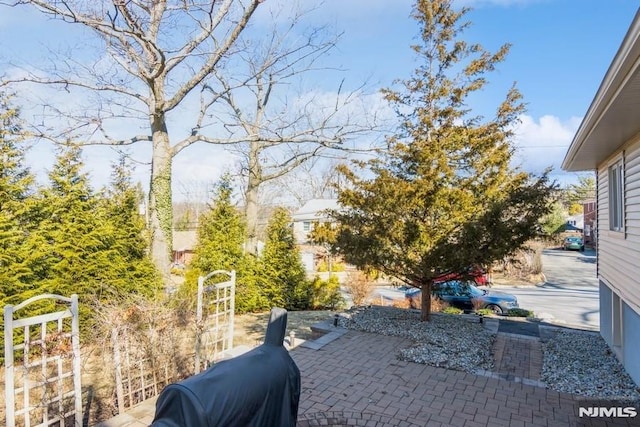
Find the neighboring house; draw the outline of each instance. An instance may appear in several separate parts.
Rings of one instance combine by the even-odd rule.
[[[598,273],[600,297],[600,332],[636,383],[640,385],[640,261],[640,172],[640,14],[639,10],[600,86],[568,150],[562,166],[567,171],[596,170],[596,228],[598,243]]]
[[[580,231],[582,231],[584,227],[584,219],[583,214],[579,214],[567,217],[567,218],[566,224],[572,227],[568,227],[572,230],[576,229]]]
[[[583,221],[584,227],[583,231],[584,239],[584,244],[591,247],[596,248],[596,236],[597,232],[596,227],[597,218],[596,214],[597,212],[595,199],[590,201],[583,202]]]
[[[309,234],[317,223],[331,221],[326,213],[327,210],[338,209],[338,204],[337,199],[313,199],[308,201],[299,209],[292,214],[293,227],[293,231],[296,242],[299,246],[303,263],[307,272],[311,272],[315,271],[316,259],[324,256],[324,249],[312,244],[309,240]]]
[[[197,241],[197,230],[187,230],[185,231],[174,231],[173,236],[173,253],[172,259],[174,264],[186,265],[190,263],[194,255],[194,251]]]
[[[326,213],[327,210],[333,210],[338,208],[338,204],[337,199],[313,199],[308,201],[299,209],[292,214],[294,236],[295,236],[297,243],[301,244],[308,243],[309,239],[308,236],[318,222],[328,222],[329,218]]]

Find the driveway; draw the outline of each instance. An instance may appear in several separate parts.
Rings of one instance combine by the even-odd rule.
[[[596,272],[596,251],[589,249],[583,252],[573,251],[566,251],[559,249],[548,249],[543,252],[543,271],[546,277],[547,284],[557,288],[598,287],[598,282]]]
[[[543,285],[534,287],[500,287],[498,290],[516,295],[522,308],[533,310],[536,315],[554,323],[595,330],[599,329],[599,291],[596,273],[596,253],[592,250],[588,250],[583,253],[575,251],[566,251],[555,249],[548,249],[543,252],[543,270],[547,280]]]

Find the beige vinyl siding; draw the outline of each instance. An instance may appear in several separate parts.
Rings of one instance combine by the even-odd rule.
[[[609,190],[608,169],[611,164],[622,157],[620,152],[599,167],[598,191],[599,257],[599,272],[600,278],[610,285],[636,312],[640,313],[640,140],[624,150],[624,228],[622,232],[613,231],[609,230]]]

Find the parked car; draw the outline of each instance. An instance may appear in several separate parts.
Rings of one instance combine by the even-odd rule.
[[[569,236],[564,239],[563,244],[563,250],[575,250],[584,251],[584,243],[582,238],[580,237],[573,237]]]
[[[469,267],[465,273],[452,273],[444,274],[439,276],[434,279],[434,283],[438,283],[453,280],[472,280],[476,285],[480,286],[484,286],[488,284],[489,280],[488,275],[485,270],[479,267]]]
[[[507,313],[510,309],[519,307],[517,299],[514,295],[477,288],[471,281],[455,280],[450,280],[445,282],[433,283],[432,288],[432,296],[439,298],[447,303],[451,306],[467,311],[478,309],[489,309],[498,314]],[[415,302],[421,298],[421,290],[416,288],[412,288],[405,291],[405,297],[409,302],[412,308],[416,307]]]

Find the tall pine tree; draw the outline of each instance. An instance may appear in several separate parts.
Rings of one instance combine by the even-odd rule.
[[[30,197],[33,189],[34,177],[25,165],[25,155],[26,151],[21,133],[18,110],[11,105],[11,97],[0,92],[0,302],[4,304],[19,302],[19,294],[28,287],[31,279],[30,269],[27,267],[29,254],[24,248],[23,243],[25,237],[33,227],[33,223],[29,221],[31,201]]]
[[[262,263],[265,280],[263,290],[272,305],[283,307],[289,310],[301,310],[308,309],[311,303],[312,296],[310,284],[306,279],[306,275],[299,251],[296,245],[291,223],[291,218],[286,208],[277,208],[272,215],[266,230],[267,236],[264,249],[262,253]]]
[[[260,311],[269,308],[269,304],[263,293],[257,276],[258,272],[258,260],[251,255],[245,253],[244,246],[246,225],[240,212],[233,204],[231,199],[232,191],[230,177],[226,174],[218,184],[210,209],[200,217],[197,243],[194,256],[187,274],[184,291],[194,297],[198,276],[207,274],[216,270],[236,270],[237,287],[236,292],[236,312]]]
[[[131,182],[131,167],[127,162],[127,157],[123,154],[117,163],[113,165],[110,186],[99,200],[97,213],[99,220],[97,225],[100,229],[101,241],[101,248],[96,254],[96,260],[105,267],[102,280],[109,285],[112,291],[122,295],[132,293],[151,295],[160,290],[162,286],[160,276],[148,255],[149,248],[144,218],[139,212],[139,206],[141,199],[138,189]]]
[[[511,167],[513,128],[524,109],[519,92],[513,86],[490,120],[471,113],[468,98],[484,88],[487,82],[485,75],[505,59],[509,46],[505,45],[492,54],[477,44],[469,44],[460,37],[469,24],[462,19],[469,9],[454,9],[452,0],[417,0],[412,14],[419,24],[421,42],[412,47],[421,63],[408,80],[401,82],[400,90],[384,90],[384,95],[397,112],[400,122],[399,131],[388,139],[388,149],[377,159],[368,164],[372,178],[362,178],[355,172],[346,168],[342,170],[350,184],[338,197],[343,209],[334,215],[341,225],[336,244],[347,261],[361,268],[372,267],[422,290],[422,320],[429,319],[431,285],[436,277],[444,273],[466,271],[470,265],[487,265],[520,247],[537,232],[537,220],[548,211],[548,200],[552,187],[546,175],[536,178]]]
[[[81,149],[76,145],[71,144],[64,147],[59,147],[55,163],[49,174],[49,186],[41,189],[37,203],[40,218],[37,230],[30,234],[26,241],[31,253],[30,266],[35,280],[27,297],[43,293],[55,293],[67,296],[76,293],[81,295],[94,294],[99,291],[101,284],[99,280],[106,266],[101,265],[95,255],[103,248],[103,238],[97,225],[99,221],[97,217],[97,200],[88,182],[88,177],[82,170]]]

